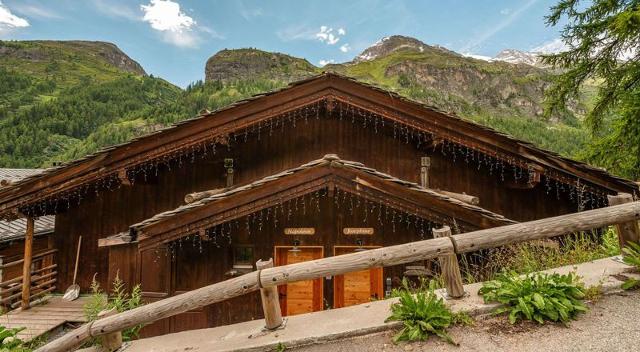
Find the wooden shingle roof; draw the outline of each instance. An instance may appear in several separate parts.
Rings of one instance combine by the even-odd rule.
[[[293,189],[305,188],[308,193],[331,184],[339,188],[349,188],[357,192],[364,189],[379,193],[404,205],[408,211],[423,214],[436,214],[448,224],[459,223],[463,227],[476,229],[511,224],[516,222],[501,215],[478,206],[469,204],[411,182],[403,180],[368,167],[358,162],[343,160],[335,155],[326,155],[324,157],[261,179],[249,184],[230,188],[223,191],[204,191],[196,200],[172,210],[163,212],[131,226],[130,236],[126,236],[128,241],[150,239],[187,225],[192,229],[198,223],[232,209],[238,209],[258,200],[265,203],[266,208],[270,203],[264,199],[271,196],[275,202],[282,202],[288,193],[294,193]],[[242,211],[233,210],[233,217],[224,219],[225,221],[244,216]],[[315,188],[306,185],[314,184]]]

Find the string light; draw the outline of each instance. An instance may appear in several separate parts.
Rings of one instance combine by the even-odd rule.
[[[463,140],[439,130],[437,126],[429,124],[420,125],[403,121],[401,116],[393,116],[392,125],[385,124],[388,112],[379,113],[374,109],[357,107],[352,103],[333,98],[320,98],[301,107],[291,109],[276,116],[262,119],[235,131],[227,130],[194,142],[177,146],[172,150],[163,151],[164,154],[147,160],[140,159],[130,162],[135,164],[126,167],[124,173],[127,180],[122,180],[115,171],[70,190],[54,192],[41,191],[50,193],[45,198],[35,201],[26,200],[17,206],[19,211],[28,216],[40,216],[67,211],[73,206],[80,206],[90,191],[98,198],[102,192],[119,189],[124,181],[133,184],[139,179],[147,183],[150,175],[158,177],[165,171],[172,171],[176,166],[179,168],[190,162],[194,163],[210,154],[217,155],[217,145],[226,146],[228,152],[241,140],[248,142],[252,134],[260,141],[263,129],[267,129],[270,137],[276,128],[284,130],[289,126],[296,128],[297,120],[304,119],[306,123],[311,115],[317,120],[349,117],[353,124],[360,123],[362,128],[373,128],[374,133],[379,133],[386,127],[391,128],[393,139],[402,139],[407,143],[414,142],[418,150],[427,147],[430,140],[434,153],[439,146],[441,155],[447,156],[455,163],[460,156],[469,164],[475,162],[478,170],[485,164],[490,176],[498,169],[500,181],[505,182],[505,169],[508,164],[515,182],[521,182],[523,176],[531,186],[535,172],[528,159],[474,145],[472,141]],[[557,200],[563,195],[578,208],[594,208],[608,205],[606,196],[612,192],[597,186],[591,185],[574,176],[570,176],[554,169],[546,168],[539,173],[544,180],[545,195],[550,195],[554,189]],[[244,138],[238,139],[238,134]]]

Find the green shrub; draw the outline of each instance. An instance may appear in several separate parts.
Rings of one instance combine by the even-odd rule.
[[[638,270],[640,270],[640,244],[631,242],[629,242],[623,249],[623,260],[625,263],[635,267]],[[640,280],[634,278],[630,278],[624,282],[622,286],[623,289],[628,290],[636,288],[640,288]]]
[[[584,287],[578,276],[573,273],[565,275],[555,274],[536,273],[520,277],[516,272],[505,272],[492,281],[484,283],[478,294],[483,296],[485,302],[500,302],[503,306],[495,310],[495,314],[508,313],[509,320],[512,324],[521,319],[532,320],[542,324],[547,320],[566,323],[579,313],[588,310],[582,302],[585,296]]]
[[[101,311],[115,308],[118,313],[133,309],[142,305],[141,294],[141,290],[139,285],[134,286],[130,294],[126,292],[125,283],[116,275],[111,293],[108,296],[101,290],[100,285],[94,278],[91,285],[92,294],[88,303],[83,307],[85,315],[89,321],[97,320],[97,316]],[[129,341],[138,337],[139,332],[143,325],[139,325],[122,331],[122,336],[124,341]]]
[[[0,352],[19,351],[24,351],[23,341],[17,337],[17,334],[26,328],[7,328],[3,326],[0,326]]]
[[[442,298],[437,297],[433,291],[419,292],[414,295],[407,290],[397,291],[400,299],[398,303],[394,303],[391,307],[392,314],[385,321],[399,321],[403,322],[403,327],[399,333],[394,336],[394,342],[405,341],[426,341],[431,335],[435,335],[454,345],[455,343],[452,338],[447,334],[446,330],[452,323],[453,318],[452,313],[445,304]]]

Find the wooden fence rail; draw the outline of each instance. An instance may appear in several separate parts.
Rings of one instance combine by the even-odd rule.
[[[572,232],[588,230],[605,226],[630,222],[640,220],[640,202],[630,203],[539,220],[461,234],[397,245],[288,265],[263,269],[155,302],[121,313],[103,318],[84,325],[41,347],[35,352],[52,351],[69,351],[78,346],[88,338],[110,334],[140,324],[146,324],[181,313],[252,292],[262,287],[269,287],[328,276],[333,276],[376,267],[390,266],[507,245],[520,242],[552,237]]]
[[[59,251],[56,249],[48,249],[32,255],[30,269],[37,263],[39,263],[40,268],[34,270],[30,270],[28,277],[28,293],[25,297],[24,290],[25,286],[24,273],[20,276],[0,282],[0,306],[6,309],[14,309],[21,305],[24,301],[15,302],[22,297],[26,299],[29,304],[40,298],[45,294],[54,291],[57,278],[57,264],[53,263],[55,254]],[[24,264],[24,259],[20,259],[0,265],[0,272],[8,268],[19,266]],[[45,278],[49,280],[44,282]]]

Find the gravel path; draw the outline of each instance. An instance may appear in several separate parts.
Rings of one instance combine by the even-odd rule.
[[[387,351],[517,351],[640,351],[640,291],[622,293],[604,297],[590,306],[590,311],[571,323],[569,328],[553,324],[541,326],[534,324],[517,324],[513,327],[503,319],[492,317],[480,320],[472,327],[453,328],[449,332],[460,345],[456,347],[433,338],[426,342],[395,345],[391,342],[392,332],[388,332],[354,338],[326,344],[297,348],[295,352],[338,351],[350,352]]]

